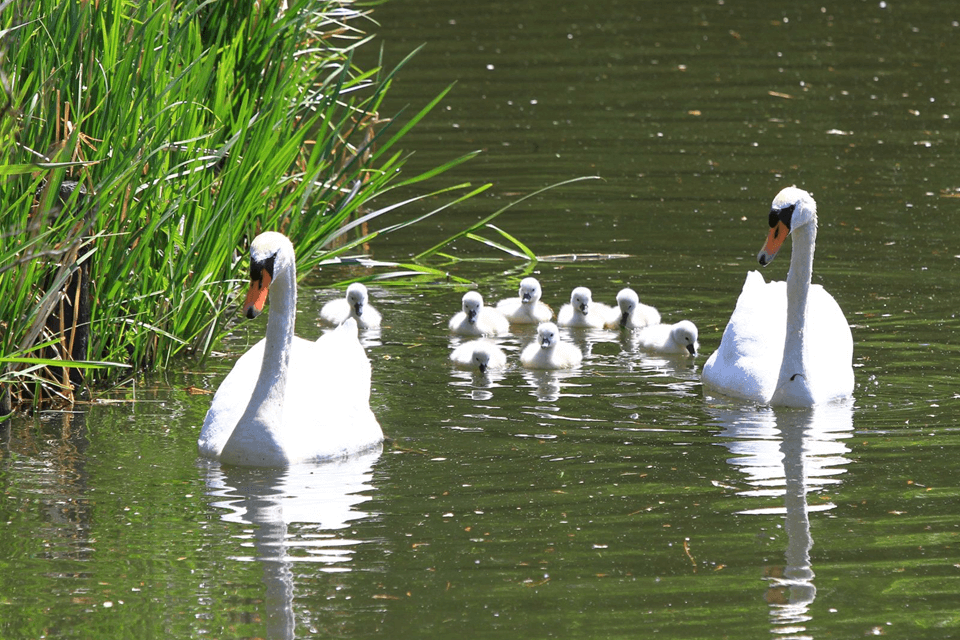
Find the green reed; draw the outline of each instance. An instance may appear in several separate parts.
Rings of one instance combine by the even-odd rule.
[[[397,143],[443,98],[442,94],[400,122],[379,113],[395,71],[359,69],[352,61],[353,52],[370,41],[361,30],[369,17],[349,1],[293,0],[281,11],[278,0],[256,2],[24,0],[0,3],[0,301],[0,381],[6,406],[52,397],[72,400],[69,377],[80,369],[100,380],[116,378],[121,365],[137,370],[164,367],[180,352],[206,354],[236,316],[224,312],[232,305],[247,243],[261,230],[282,230],[298,248],[298,272],[306,274],[323,259],[354,249],[386,231],[413,223],[487,188],[456,184],[413,200],[441,195],[444,206],[374,232],[366,223],[401,206],[384,197],[393,190],[433,178],[471,156],[460,157],[421,175],[400,175],[405,158]],[[89,285],[89,343],[75,339],[84,321],[74,312],[83,278]]]

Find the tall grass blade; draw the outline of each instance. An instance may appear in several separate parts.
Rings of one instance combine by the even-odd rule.
[[[530,198],[534,197],[550,190],[571,184],[587,180],[600,179],[596,176],[583,176],[559,182],[542,188],[516,199],[469,227],[451,236],[423,252],[415,256],[415,261],[419,261],[432,256],[458,239],[475,232],[513,207]]]

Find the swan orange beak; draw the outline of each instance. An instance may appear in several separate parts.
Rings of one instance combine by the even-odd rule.
[[[250,285],[243,308],[244,315],[249,319],[257,317],[262,311],[267,298],[269,286],[272,279],[268,270],[262,270],[260,279],[252,279]]]
[[[758,260],[761,265],[765,266],[770,263],[774,259],[781,248],[789,232],[789,228],[783,221],[777,221],[771,228],[767,239],[763,247],[758,255]]]

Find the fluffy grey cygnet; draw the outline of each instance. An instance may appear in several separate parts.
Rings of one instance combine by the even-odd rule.
[[[579,365],[582,360],[582,354],[579,348],[572,344],[560,341],[558,326],[551,322],[539,324],[537,331],[537,340],[524,348],[521,354],[521,364],[525,367],[533,369],[558,369],[569,368]]]

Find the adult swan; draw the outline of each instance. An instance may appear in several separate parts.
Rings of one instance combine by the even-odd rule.
[[[200,454],[228,464],[273,467],[339,458],[378,446],[383,440],[382,431],[369,406],[371,375],[370,363],[359,341],[356,321],[351,319],[313,342],[294,336],[294,321],[296,313],[296,270],[293,246],[283,234],[268,231],[256,237],[250,247],[250,286],[243,313],[252,319],[262,311],[269,290],[273,292],[265,337],[242,356],[217,390],[205,418],[198,444]]]
[[[836,300],[821,285],[810,285],[817,228],[816,204],[810,193],[795,187],[782,189],[773,202],[769,216],[770,234],[757,259],[764,267],[773,260],[789,233],[794,236],[788,281],[766,283],[757,270],[748,274],[735,309],[723,334],[720,346],[704,366],[702,376],[705,389],[748,400],[777,406],[806,407],[852,395],[854,384],[852,363],[853,341],[849,326]]]

